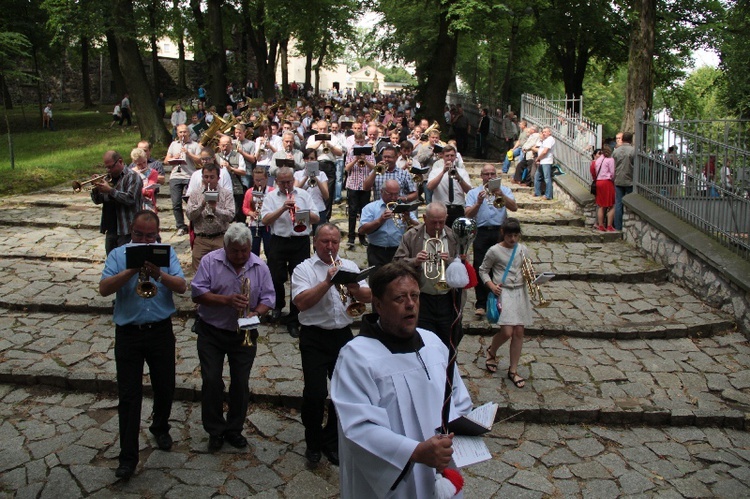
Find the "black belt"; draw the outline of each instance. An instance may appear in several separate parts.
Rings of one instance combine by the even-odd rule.
[[[476,228],[479,230],[489,230],[496,231],[500,229],[500,226],[483,226]]]
[[[150,323],[138,324],[128,324],[120,326],[122,328],[141,330],[148,330],[155,329],[167,326],[171,323],[171,317],[163,320],[155,322]]]
[[[213,238],[221,236],[225,234],[225,232],[219,232],[210,234],[202,233],[195,233],[196,237],[207,238]]]
[[[398,246],[388,247],[379,246],[371,243],[370,242],[369,247],[371,247],[377,249],[387,250],[396,249],[398,248]]]

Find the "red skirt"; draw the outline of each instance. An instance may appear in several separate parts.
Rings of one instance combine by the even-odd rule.
[[[609,179],[604,180],[596,180],[596,205],[602,207],[613,207],[615,203],[615,189],[614,182]]]

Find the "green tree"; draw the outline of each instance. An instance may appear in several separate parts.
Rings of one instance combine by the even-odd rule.
[[[28,79],[28,76],[23,71],[19,70],[18,61],[29,57],[29,51],[32,45],[30,41],[23,34],[12,32],[0,32],[0,82],[4,83],[9,79],[15,78],[20,79]],[[7,136],[9,148],[9,157],[11,168],[15,168],[13,142],[11,128],[7,110],[11,109],[6,105],[4,108],[4,115],[7,132]]]
[[[722,34],[720,48],[721,62],[720,66],[723,70],[726,80],[726,84],[723,88],[721,95],[723,100],[730,109],[742,118],[750,118],[750,79],[748,79],[748,69],[750,69],[750,11],[750,0],[737,0],[731,7],[726,15],[725,29]]]
[[[670,115],[676,119],[715,119],[728,117],[728,109],[724,106],[721,96],[724,92],[725,81],[721,70],[706,65],[692,72],[681,85],[664,91],[663,98]]]

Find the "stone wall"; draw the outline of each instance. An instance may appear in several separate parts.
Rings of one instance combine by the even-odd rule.
[[[728,249],[718,247],[718,243],[697,246],[693,248],[684,242],[677,241],[674,237],[681,236],[694,242],[701,239],[699,234],[687,234],[691,229],[685,229],[685,223],[675,219],[677,231],[664,225],[665,217],[673,217],[657,207],[656,209],[662,211],[657,222],[650,216],[654,214],[652,207],[645,211],[639,209],[643,204],[634,205],[632,199],[626,205],[623,226],[624,238],[668,269],[670,273],[670,280],[689,289],[708,304],[734,316],[738,326],[745,335],[750,338],[750,291],[746,283],[741,282],[745,270],[747,262],[730,253]],[[717,265],[719,259],[725,263]]]
[[[593,227],[596,222],[596,206],[590,193],[584,188],[571,176],[563,176],[553,177],[554,187],[553,195],[556,200],[562,204],[564,208],[584,216],[585,220],[585,227]]]

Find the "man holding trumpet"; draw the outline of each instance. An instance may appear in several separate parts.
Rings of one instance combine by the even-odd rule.
[[[209,435],[208,449],[213,452],[221,448],[225,440],[236,448],[247,448],[247,440],[242,434],[249,401],[249,376],[257,349],[258,330],[252,327],[248,333],[249,345],[238,323],[240,318],[260,317],[273,308],[275,303],[273,286],[269,269],[263,261],[251,252],[252,238],[249,228],[242,223],[232,223],[223,237],[224,247],[207,254],[202,260],[191,285],[193,301],[198,304],[198,317],[196,321],[197,345],[201,368],[202,384],[201,414],[204,428]],[[222,374],[225,355],[229,361],[230,383],[228,395],[228,411],[225,418],[223,413],[224,385]],[[244,291],[242,284],[246,279],[249,284]]]
[[[131,239],[130,227],[136,213],[141,209],[143,184],[140,175],[131,169],[126,168],[121,155],[112,149],[103,155],[103,163],[108,175],[91,178],[92,185],[91,198],[95,204],[103,204],[100,225],[100,232],[105,235],[105,249],[107,256],[115,248],[128,243]]]
[[[434,202],[427,205],[423,223],[409,229],[404,235],[394,257],[394,261],[402,260],[416,267],[424,275],[420,287],[420,305],[418,327],[435,332],[447,347],[450,342],[452,328],[457,316],[455,303],[458,299],[458,308],[463,303],[464,293],[460,290],[450,289],[445,282],[445,269],[457,254],[457,241],[451,229],[446,227],[447,209],[442,203]],[[460,322],[458,322],[456,338],[456,348],[462,335]]]
[[[277,182],[277,189],[265,196],[261,212],[261,222],[271,229],[270,251],[266,254],[276,294],[275,305],[271,318],[277,321],[281,316],[281,311],[286,304],[286,293],[284,285],[296,266],[310,256],[310,243],[311,225],[320,221],[310,196],[306,191],[294,187],[293,170],[287,166],[278,169]],[[299,336],[298,316],[299,312],[294,302],[290,302],[290,314],[287,319],[287,328],[290,335],[295,338]]]

